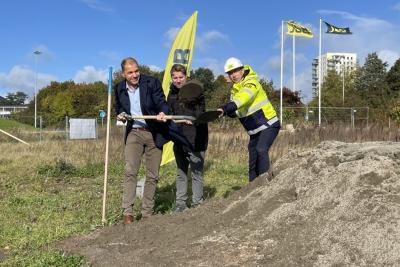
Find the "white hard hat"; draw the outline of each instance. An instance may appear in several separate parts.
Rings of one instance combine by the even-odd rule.
[[[229,57],[231,58],[228,58],[224,66],[224,70],[226,73],[230,71],[238,68],[243,67],[243,66],[242,62],[238,59],[233,57]]]

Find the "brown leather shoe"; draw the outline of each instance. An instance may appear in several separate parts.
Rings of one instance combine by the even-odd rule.
[[[123,224],[126,225],[130,224],[134,221],[134,217],[131,215],[124,215],[123,218]]]

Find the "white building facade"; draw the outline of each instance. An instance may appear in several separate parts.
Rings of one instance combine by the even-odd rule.
[[[321,59],[322,65],[321,73],[323,78],[327,76],[329,70],[335,70],[338,74],[344,78],[345,75],[349,74],[354,71],[357,67],[357,53],[334,53],[328,52],[328,53],[321,55]],[[313,92],[316,92],[318,90],[319,76],[319,62],[318,58],[314,58],[312,64],[312,84]]]

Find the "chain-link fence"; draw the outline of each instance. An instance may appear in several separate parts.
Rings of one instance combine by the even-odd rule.
[[[356,127],[368,127],[369,119],[369,107],[321,107],[321,124],[343,124],[347,126]],[[307,122],[315,124],[319,123],[319,107],[311,107],[306,106],[302,107],[283,107],[283,124]]]
[[[37,126],[35,129],[35,120],[34,116],[19,116],[14,119],[12,115],[6,118],[1,118],[4,120],[9,120],[8,127],[4,130],[14,136],[27,142],[35,142],[55,140],[70,140],[70,119],[68,116],[58,120],[46,120],[41,116],[37,116]],[[94,138],[96,139],[105,137],[107,120],[104,118],[90,118],[95,120],[95,131]],[[11,139],[6,136],[0,136],[0,141],[8,141]],[[120,130],[115,130],[118,135],[120,135]],[[115,125],[115,121],[112,119],[112,125]]]

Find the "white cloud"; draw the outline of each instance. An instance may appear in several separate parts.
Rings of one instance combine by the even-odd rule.
[[[35,90],[36,72],[30,69],[25,66],[21,66],[17,65],[12,68],[9,73],[0,73],[0,88],[6,88],[2,91],[11,92],[22,91],[29,95],[33,95]],[[40,73],[38,73],[37,78],[37,89],[39,90],[44,87],[50,84],[51,81],[56,81],[57,78],[51,75]]]
[[[201,58],[201,57],[196,60],[196,64],[203,68],[206,68],[211,69],[215,77],[220,76],[218,75],[223,75],[224,73],[223,67],[225,62],[223,61],[218,60],[214,58]]]
[[[352,35],[331,35],[325,34],[323,37],[323,47],[324,51],[341,52],[350,52],[357,53],[359,59],[359,63],[363,64],[368,53],[377,52],[385,56],[389,56],[388,61],[393,61],[392,57],[399,54],[400,50],[398,45],[400,42],[400,36],[398,33],[398,28],[390,22],[377,18],[364,17],[355,15],[347,12],[339,11],[323,10],[319,12],[326,15],[339,15],[346,21],[340,24],[342,25],[337,25],[331,21],[335,26],[342,27],[350,27],[353,33]]]
[[[105,12],[114,12],[114,9],[105,5],[102,1],[98,0],[80,0],[82,3],[86,4],[89,8],[100,11]]]
[[[164,33],[164,35],[167,39],[167,40],[164,44],[164,46],[169,47],[171,46],[177,35],[180,29],[180,28],[173,27],[169,29],[168,29],[166,33]]]
[[[75,76],[73,80],[77,83],[90,83],[98,81],[103,81],[101,82],[107,83],[108,79],[108,70],[106,69],[97,69],[93,66],[85,66],[83,69],[78,71]]]
[[[160,72],[162,69],[159,67],[155,65],[149,65],[147,66],[151,69],[149,70]]]
[[[228,43],[229,43],[229,39],[228,36],[220,32],[215,30],[211,30],[211,31],[206,32],[196,36],[195,47],[195,49],[199,49],[199,51],[204,52],[209,49],[212,45],[212,43],[214,43],[220,41],[224,41]],[[164,44],[164,46],[169,48],[172,44],[178,34],[180,28],[173,27],[169,29],[164,34],[167,40]]]
[[[267,62],[267,67],[268,69],[273,71],[280,72],[281,64],[281,59],[280,54],[279,56],[275,56],[270,58]],[[292,51],[287,50],[285,51],[284,52],[284,63],[283,61],[284,67],[284,73],[288,72],[292,70],[293,62],[293,55]],[[300,64],[306,63],[309,61],[303,53],[296,53],[295,58],[297,67]]]
[[[196,41],[196,49],[197,47],[200,51],[204,52],[211,47],[212,43],[220,41],[223,41],[229,43],[229,39],[228,36],[220,32],[215,30],[212,30],[199,35]]]
[[[380,50],[382,51],[378,51],[378,57],[383,61],[388,63],[388,68],[392,67],[396,61],[397,60],[400,58],[400,56],[399,52],[394,51],[390,50]]]
[[[306,102],[312,99],[312,83],[311,68],[305,68],[302,72],[298,74],[296,72],[295,89],[297,91],[301,91],[301,95]],[[292,77],[289,81],[289,82],[287,87],[292,88],[293,83],[293,79]]]
[[[396,4],[393,8],[398,11],[400,11],[400,2]]]
[[[108,60],[113,61],[117,61],[121,59],[121,57],[119,53],[114,51],[100,51],[100,56]]]

